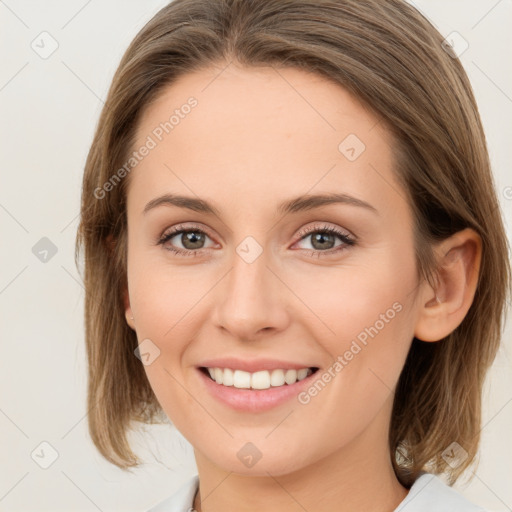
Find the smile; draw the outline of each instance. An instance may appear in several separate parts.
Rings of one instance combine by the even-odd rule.
[[[221,361],[214,361],[195,367],[205,392],[217,401],[233,410],[249,413],[260,413],[288,403],[296,398],[300,392],[310,384],[320,367],[306,367],[299,364],[293,364],[275,361],[267,361],[251,362],[239,360],[225,359]],[[239,368],[245,366],[244,370]]]
[[[316,371],[316,368],[286,369],[275,369],[271,371],[265,370],[257,371],[253,373],[237,369],[235,370],[229,368],[209,367],[200,369],[208,373],[211,379],[220,385],[228,387],[232,386],[239,389],[248,389],[261,390],[293,384],[304,379]]]

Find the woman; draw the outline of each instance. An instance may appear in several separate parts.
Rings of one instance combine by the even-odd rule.
[[[430,23],[404,1],[176,0],[157,13],[131,43],[116,72],[86,164],[77,248],[85,251],[86,336],[89,364],[89,427],[93,441],[106,458],[123,469],[139,463],[125,436],[133,420],[155,422],[162,410],[193,445],[199,474],[178,493],[151,510],[254,510],[363,511],[479,510],[435,475],[444,475],[451,485],[473,461],[478,450],[483,379],[498,349],[510,276],[506,238],[495,192],[482,127],[469,81],[459,61]]]

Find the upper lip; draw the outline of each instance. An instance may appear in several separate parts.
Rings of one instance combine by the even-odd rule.
[[[252,373],[256,372],[256,371],[281,369],[285,370],[289,369],[316,368],[316,367],[306,363],[299,363],[274,359],[258,359],[246,360],[230,357],[205,360],[198,365],[199,367],[216,368],[229,368],[235,370],[241,370]]]

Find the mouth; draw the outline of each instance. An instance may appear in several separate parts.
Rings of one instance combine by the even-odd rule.
[[[312,375],[318,371],[318,367],[306,367],[298,369],[284,369],[262,370],[254,372],[249,372],[242,370],[229,368],[211,367],[199,367],[200,371],[216,383],[225,387],[232,387],[238,389],[265,390],[271,388],[276,388],[284,386],[290,386]]]
[[[319,369],[318,367],[275,368],[264,370],[260,369],[250,372],[244,370],[219,366],[201,366],[196,368],[205,393],[213,398],[220,404],[238,412],[251,413],[261,413],[287,403],[297,398],[301,392],[310,385]]]

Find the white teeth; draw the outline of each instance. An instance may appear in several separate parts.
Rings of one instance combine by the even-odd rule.
[[[224,369],[223,380],[222,384],[226,386],[233,386],[234,384],[234,374],[233,370],[229,369]]]
[[[219,368],[215,368],[214,373],[215,371],[215,377],[214,377],[217,383],[221,384],[223,383],[223,376],[224,372]]]
[[[251,387],[254,389],[266,389],[270,388],[270,375],[268,371],[259,371],[251,374]]]
[[[286,371],[285,376],[285,382],[290,385],[291,384],[295,383],[297,380],[297,371],[294,369],[290,369]]]
[[[277,370],[273,370],[270,379],[271,386],[275,387],[284,385],[285,381],[284,371],[280,369],[275,369]]]
[[[308,373],[308,369],[306,369],[305,368],[297,371],[297,380],[299,380],[299,381],[307,377]]]
[[[239,388],[251,388],[251,374],[247,372],[239,370],[235,370],[233,376],[233,383],[234,387]],[[218,384],[222,384],[222,378],[220,382],[217,378],[215,379]],[[222,369],[216,368],[216,378],[217,376],[217,370],[222,371]]]
[[[263,370],[252,373],[240,370],[225,369],[219,368],[207,368],[211,378],[219,384],[226,386],[233,386],[240,389],[256,389],[261,390],[286,385],[290,385],[305,378],[311,374],[312,370],[308,368],[303,368],[298,370],[292,369],[285,370],[281,369],[277,369],[270,371]]]

